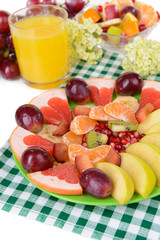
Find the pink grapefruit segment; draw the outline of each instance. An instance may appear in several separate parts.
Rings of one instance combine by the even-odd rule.
[[[91,92],[91,98],[94,103],[98,106],[105,106],[106,104],[111,102],[114,89],[115,85],[115,80],[106,78],[93,78],[91,79],[87,79],[85,80],[88,85],[89,85]]]
[[[148,103],[151,103],[154,107],[154,103],[160,98],[160,82],[159,82],[152,80],[144,80],[144,83],[143,88],[141,94],[140,102],[140,106],[144,105]],[[157,108],[157,104],[155,104],[156,109]]]
[[[82,195],[83,191],[79,181],[78,174],[75,167],[73,163],[67,163],[67,164],[56,166],[58,167],[48,169],[46,170],[27,174],[28,177],[32,182],[34,184],[40,188],[57,194],[66,195]]]
[[[45,121],[49,124],[54,124],[59,125],[62,120],[67,120],[68,123],[72,122],[71,121],[71,113],[66,95],[65,90],[60,88],[58,89],[54,89],[46,91],[31,100],[30,103],[38,107],[41,111],[43,115]]]

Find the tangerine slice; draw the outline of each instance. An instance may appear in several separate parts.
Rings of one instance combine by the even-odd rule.
[[[93,149],[89,149],[84,147],[81,145],[75,144],[71,144],[68,149],[68,153],[70,161],[73,162],[75,161],[75,157],[82,154],[87,154],[92,162],[94,164],[98,162],[102,162],[106,161],[105,159],[111,148],[111,146],[105,145],[100,146]]]
[[[124,121],[129,122],[136,124],[138,124],[138,123],[136,119],[134,110],[132,108],[121,102],[113,102],[108,104],[104,107],[104,111],[108,114],[116,118],[116,119]]]
[[[114,89],[115,84],[115,80],[106,78],[90,78],[92,79],[87,79],[85,80],[89,87],[90,87],[91,93],[91,98],[94,103],[98,106],[103,105],[101,106],[105,106],[107,103],[111,102]]]
[[[87,116],[81,115],[79,115],[75,117],[72,121],[70,125],[70,130],[77,135],[82,135],[89,132],[90,131],[94,129],[97,124],[97,122],[95,120],[91,119]]]
[[[57,194],[68,195],[82,195],[83,191],[79,181],[78,174],[75,167],[73,163],[68,163],[63,165],[62,165],[42,171],[40,171],[32,173],[27,174],[28,177],[32,182],[34,184],[40,188],[44,189],[44,190],[52,192]]]
[[[82,142],[83,135],[77,135],[71,131],[68,132],[62,136],[62,143],[64,143],[68,145],[73,144],[81,144]]]
[[[90,111],[89,116],[90,118],[98,121],[103,121],[113,120],[117,119],[109,115],[104,111],[104,107],[102,106],[95,106],[97,107],[93,107]]]

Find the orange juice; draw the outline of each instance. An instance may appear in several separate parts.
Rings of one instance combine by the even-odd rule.
[[[12,35],[18,61],[22,77],[29,82],[34,83],[42,84],[49,83],[62,79],[68,72],[68,39],[67,30],[64,21],[61,17],[50,15],[38,15],[24,18],[14,23],[14,27],[11,28]]]

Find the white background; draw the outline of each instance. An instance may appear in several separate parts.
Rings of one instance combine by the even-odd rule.
[[[86,239],[76,234],[68,232],[52,226],[50,226],[34,221],[9,213],[0,210],[0,239],[6,239],[4,240],[13,239],[19,240],[32,239],[36,239],[40,240],[49,239],[82,240]],[[12,131],[16,125],[14,115],[17,108],[21,105],[30,101],[34,97],[43,91],[31,88],[26,85],[25,84],[22,79],[17,80],[13,81],[5,80],[0,75],[0,138],[0,147],[8,140]],[[12,13],[16,10],[25,7],[26,0],[0,0],[0,10],[6,10],[10,13]],[[160,11],[160,0],[151,0],[153,1],[146,0],[147,3],[152,2],[156,9]],[[152,38],[160,40],[160,26],[152,35]],[[101,1],[92,0],[93,4]]]

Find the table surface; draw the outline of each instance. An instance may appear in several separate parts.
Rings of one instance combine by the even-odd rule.
[[[20,79],[13,81],[5,80],[0,75],[0,105],[1,113],[0,136],[0,147],[8,140],[12,131],[16,127],[15,119],[14,115],[17,108],[21,105],[27,103],[35,96],[41,93],[43,90],[34,89],[29,87],[24,83],[22,79]],[[0,210],[0,216],[1,236],[5,235],[5,239],[7,240],[11,238],[19,240],[23,238],[24,240],[29,238],[28,234],[24,234],[28,231],[31,232],[31,239],[35,238],[40,240],[46,238],[51,238],[52,235],[54,239],[60,239],[73,240],[75,239],[80,240],[87,239],[83,237],[76,234],[59,229],[53,226],[52,227],[38,222],[27,219],[26,218],[11,214]],[[6,10],[11,13],[18,9],[25,7],[26,0],[1,0],[0,7],[1,10]],[[157,39],[157,37],[160,33],[159,28],[151,37]],[[158,4],[159,5],[158,1],[154,0],[156,9]],[[92,3],[97,2],[93,0]],[[146,2],[150,2],[149,0]],[[158,6],[159,10],[160,6]]]

